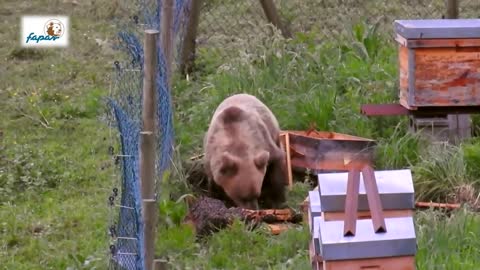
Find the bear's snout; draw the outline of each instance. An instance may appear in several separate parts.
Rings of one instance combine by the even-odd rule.
[[[259,193],[255,192],[255,190],[250,189],[250,192],[246,194],[241,195],[237,194],[238,197],[234,200],[238,207],[244,208],[245,209],[258,210],[259,208],[258,199],[260,195]]]
[[[252,199],[254,200],[240,202],[236,204],[240,205],[238,206],[245,209],[255,210],[257,210],[259,209],[258,200],[256,199]]]

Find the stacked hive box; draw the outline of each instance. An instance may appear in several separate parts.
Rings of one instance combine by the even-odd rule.
[[[480,109],[479,81],[480,71],[480,59],[478,55],[480,48],[480,19],[430,19],[428,20],[398,20],[394,21],[395,38],[399,46],[398,58],[399,62],[399,91],[400,104],[415,113],[410,118],[410,130],[415,131],[421,129],[423,134],[428,134],[441,140],[454,140],[471,137],[471,121],[468,115],[460,114],[454,109],[469,108],[474,113],[478,113]],[[438,113],[431,115],[420,115],[414,111],[421,110],[435,108]]]
[[[344,236],[344,213],[347,187],[348,173],[327,173],[318,175],[319,185],[318,190],[309,191],[307,214],[312,235],[311,252],[312,269],[337,270],[347,269],[351,270],[370,269],[400,269],[405,270],[415,269],[416,238],[413,219],[414,199],[414,191],[412,178],[410,170],[392,170],[390,171],[376,171],[375,176],[385,219],[386,232],[376,233],[374,231],[362,176],[360,180],[358,204],[358,219],[356,223],[356,236]]]
[[[479,109],[480,103],[480,95],[478,95],[478,83],[480,60],[478,53],[480,46],[480,19],[455,19],[451,20],[439,19],[429,20],[396,20],[394,24],[396,39],[399,45],[399,55],[400,103],[406,108],[412,110],[419,110],[427,108],[470,107]]]

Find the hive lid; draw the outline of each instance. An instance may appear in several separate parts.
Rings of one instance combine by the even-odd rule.
[[[405,38],[410,39],[428,39],[469,38],[480,38],[480,19],[426,19],[422,20],[394,20],[394,29],[396,33]]]
[[[382,170],[374,172],[383,210],[394,210],[415,209],[414,194],[414,186],[411,171],[408,169],[400,170]],[[324,173],[318,174],[319,190],[322,211],[327,212],[335,212],[344,211],[348,179],[348,172],[340,173]],[[369,210],[369,207],[363,178],[363,174],[360,174],[359,196],[358,203],[358,209],[361,211]]]

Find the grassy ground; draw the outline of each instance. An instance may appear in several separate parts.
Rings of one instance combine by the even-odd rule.
[[[0,57],[6,64],[0,65],[0,240],[0,269],[103,269],[107,268],[109,211],[107,199],[115,182],[108,147],[112,144],[110,131],[102,120],[102,104],[99,99],[108,93],[112,63],[118,55],[107,46],[114,33],[111,18],[126,12],[121,6],[105,1],[86,2],[64,1],[3,1],[0,10],[2,23],[11,25],[0,30]],[[419,199],[453,200],[467,203],[466,207],[450,215],[429,211],[416,213],[416,221],[419,252],[417,257],[418,269],[473,269],[479,264],[480,240],[480,217],[467,208],[476,205],[480,172],[480,142],[474,139],[460,146],[430,146],[417,137],[406,134],[406,119],[394,118],[367,119],[358,114],[360,104],[396,101],[397,78],[396,47],[386,37],[370,33],[360,25],[346,31],[351,33],[343,43],[317,43],[318,32],[297,36],[291,43],[275,37],[266,45],[254,39],[244,47],[240,57],[220,58],[205,47],[200,48],[199,69],[190,80],[176,80],[174,89],[176,134],[181,160],[200,152],[200,142],[213,109],[227,95],[243,91],[255,94],[271,107],[284,129],[303,129],[314,123],[319,130],[329,130],[377,139],[379,143],[377,158],[377,169],[413,168],[417,195]],[[158,236],[157,254],[168,259],[173,269],[309,269],[307,248],[309,235],[305,227],[298,227],[274,238],[263,230],[247,232],[240,223],[202,242],[195,242],[191,228],[179,224],[186,210],[184,204],[171,201],[165,195],[159,207],[161,220]],[[47,14],[61,11],[70,15],[73,33],[70,48],[61,50],[21,50],[18,45],[19,14]],[[168,182],[168,189],[174,199],[189,191],[182,182],[184,178],[177,172]],[[288,196],[292,206],[305,198],[308,186],[299,182]]]

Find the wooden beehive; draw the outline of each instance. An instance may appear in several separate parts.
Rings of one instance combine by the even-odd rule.
[[[344,196],[347,191],[347,181],[352,179],[348,173],[322,173],[318,174],[319,182],[319,191],[320,199],[318,203],[312,196],[316,191],[309,192],[309,209],[312,209],[312,203],[317,203],[322,212],[320,216],[314,218],[312,236],[314,254],[321,255],[323,262],[323,270],[339,270],[384,269],[415,270],[416,239],[413,215],[414,203],[414,189],[410,170],[389,170],[387,171],[373,171],[374,177],[364,173],[358,176],[358,195],[356,207],[357,211],[353,237],[345,233],[349,215],[344,213],[348,207],[347,202],[352,203],[353,199],[348,199]],[[367,203],[364,194],[366,190],[362,183],[368,183],[373,178],[377,185],[379,198],[377,204],[381,202],[380,210],[374,204]],[[374,210],[383,212],[384,224],[385,231],[376,231],[374,218],[371,214],[370,207]],[[373,192],[370,188],[369,195]]]
[[[399,44],[399,67],[400,91],[399,96],[401,105],[410,110],[415,110],[424,107],[437,107],[480,106],[480,19],[440,19],[436,20],[396,20],[394,24],[396,35],[396,40]]]
[[[316,217],[314,224],[314,244],[325,262],[336,261],[346,261],[364,259],[389,258],[404,256],[415,256],[417,251],[416,242],[416,235],[413,217],[405,217],[385,218],[386,231],[377,233],[372,226],[373,224],[371,219],[356,220],[356,231],[354,236],[345,236],[344,229],[345,221],[327,221],[322,217]],[[318,245],[315,241],[317,239]]]
[[[384,270],[415,270],[415,256],[399,256],[397,257],[377,258],[361,259],[351,260],[329,261],[323,261],[323,270]]]

